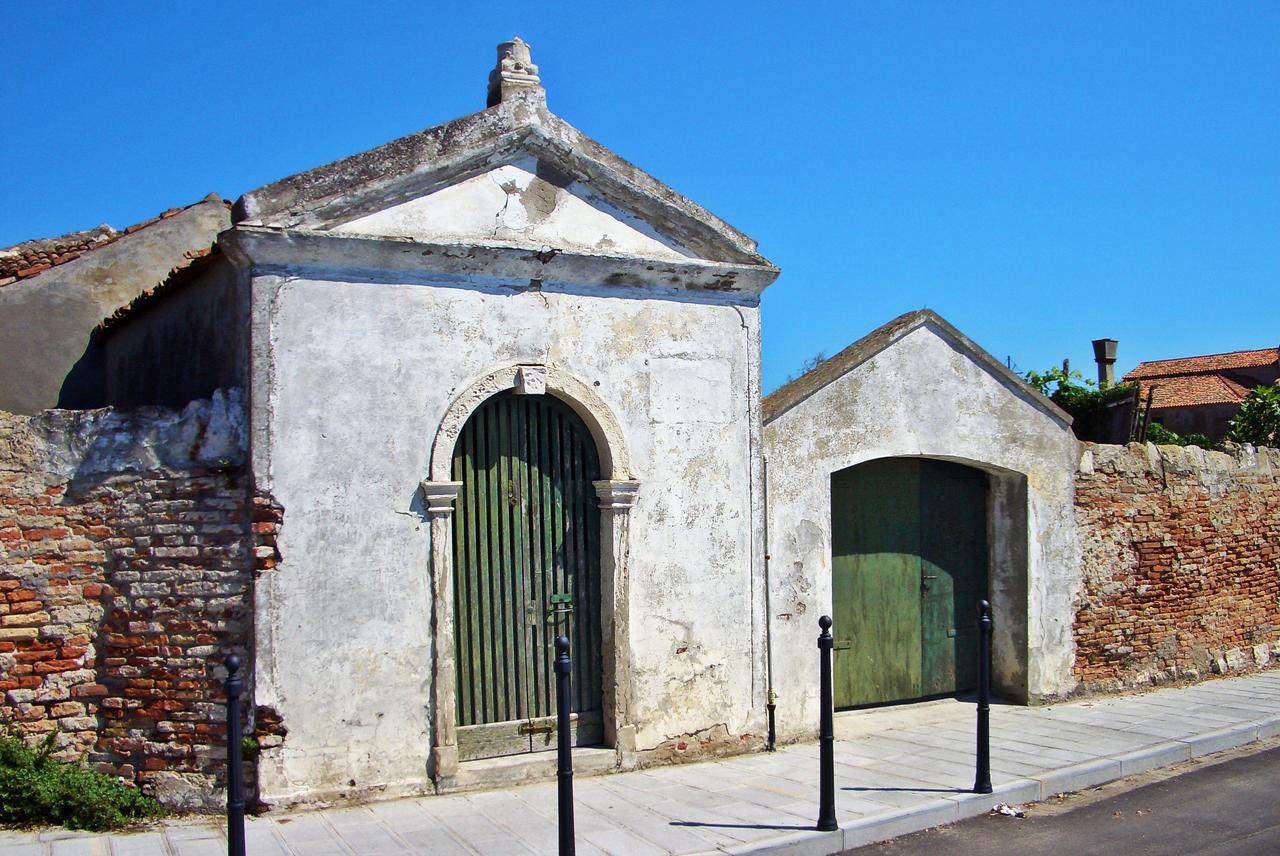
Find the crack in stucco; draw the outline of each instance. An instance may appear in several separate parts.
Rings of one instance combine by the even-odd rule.
[[[664,743],[685,739],[693,739],[701,741],[701,735],[707,734],[718,729],[723,730],[727,736],[729,731],[727,722],[719,722],[709,726],[689,732],[682,732],[672,735],[665,736],[661,742]]]
[[[510,204],[512,195],[518,192],[513,183],[504,183],[497,178],[496,171],[488,174],[489,179],[504,193],[504,203],[494,217],[494,226],[490,236],[496,239],[505,222],[505,216]]]

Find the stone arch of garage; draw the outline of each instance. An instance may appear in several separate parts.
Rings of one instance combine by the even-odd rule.
[[[988,589],[994,620],[992,647],[992,680],[994,689],[1003,696],[1022,702],[1029,700],[1029,649],[1028,621],[1031,585],[1030,578],[1029,546],[1032,536],[1027,474],[986,461],[955,455],[880,450],[875,454],[856,456],[833,463],[832,474],[875,460],[891,459],[931,459],[959,464],[985,473],[988,477],[987,501]],[[831,501],[828,484],[828,510]]]
[[[587,384],[559,367],[530,364],[509,364],[485,372],[466,385],[451,402],[437,428],[432,445],[428,479],[420,483],[430,520],[433,609],[432,622],[433,653],[431,702],[432,726],[431,775],[441,790],[455,787],[458,771],[453,595],[453,504],[462,483],[450,481],[453,450],[470,415],[493,395],[532,382],[571,408],[584,421],[597,447],[602,478],[593,483],[600,501],[600,529],[601,617],[604,738],[621,757],[634,751],[633,686],[629,668],[631,657],[627,604],[629,584],[628,567],[629,516],[641,484],[635,479],[621,426],[606,402]]]

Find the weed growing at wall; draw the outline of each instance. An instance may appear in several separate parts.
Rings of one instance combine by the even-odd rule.
[[[56,736],[52,733],[35,749],[28,746],[18,737],[8,733],[0,733],[0,822],[25,825],[60,825],[68,828],[97,831],[120,828],[136,822],[159,817],[163,812],[155,801],[117,779],[95,772],[80,764],[56,760],[50,757]]]

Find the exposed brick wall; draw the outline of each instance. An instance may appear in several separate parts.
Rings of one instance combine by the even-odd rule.
[[[1280,658],[1280,450],[1242,448],[1226,454],[1191,448],[1085,444],[1077,480],[1076,513],[1082,546],[1084,583],[1075,619],[1076,659],[1073,672],[1085,690],[1105,690],[1260,667]]]
[[[215,807],[222,786],[225,714],[220,663],[227,652],[245,653],[251,630],[252,506],[238,440],[227,445],[227,418],[234,434],[238,399],[215,414],[207,401],[180,414],[159,410],[123,416],[106,411],[54,411],[32,418],[0,413],[0,690],[11,727],[35,739],[52,732],[63,757],[84,757],[100,769],[141,784],[171,805]]]

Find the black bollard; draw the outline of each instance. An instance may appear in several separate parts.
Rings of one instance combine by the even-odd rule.
[[[232,654],[226,658],[227,677],[225,683],[225,690],[227,709],[227,832],[229,856],[245,856],[245,843],[244,820],[245,801],[243,785],[242,752],[242,732],[240,710],[240,698],[244,684],[239,674],[241,663],[239,656]]]
[[[990,745],[989,722],[990,693],[991,637],[993,628],[990,603],[982,599],[977,605],[979,640],[977,730],[977,763],[975,781],[973,792],[981,794],[988,794],[993,792],[990,774]]]
[[[835,807],[833,699],[832,678],[832,653],[834,641],[830,631],[833,622],[830,616],[823,615],[818,621],[821,631],[818,640],[818,647],[820,651],[820,703],[821,707],[819,739],[820,759],[820,806],[816,829],[820,831],[832,831],[838,829]]]
[[[569,640],[562,635],[555,639],[555,670],[557,677],[558,806],[559,856],[573,856],[575,851],[572,757],[571,753],[570,696],[571,661],[569,655]]]

